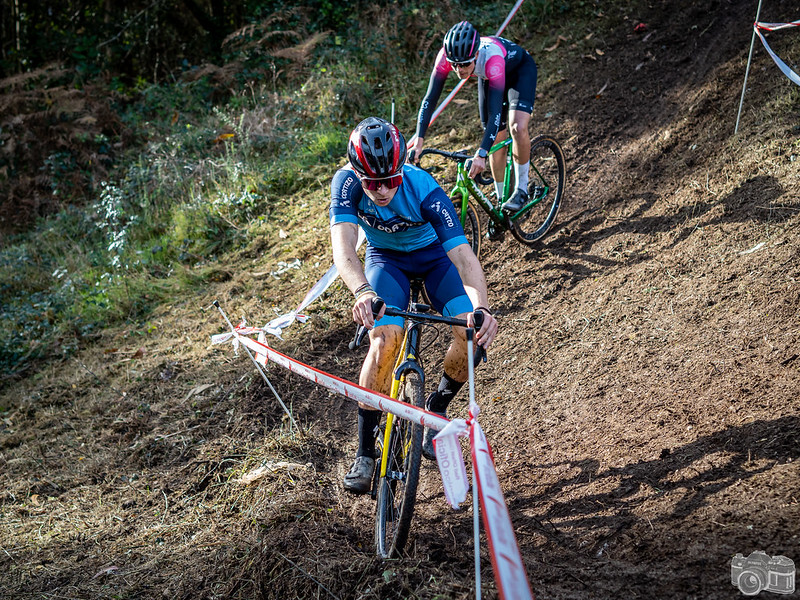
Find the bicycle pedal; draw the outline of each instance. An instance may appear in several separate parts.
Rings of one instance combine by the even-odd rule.
[[[505,230],[501,229],[489,228],[487,231],[486,236],[489,240],[494,241],[502,241],[505,236]]]

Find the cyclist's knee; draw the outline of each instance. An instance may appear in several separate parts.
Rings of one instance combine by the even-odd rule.
[[[529,137],[527,123],[523,124],[518,121],[514,121],[510,126],[512,138],[516,140],[523,139]]]
[[[401,340],[402,330],[399,326],[393,325],[387,325],[374,328],[370,333],[370,352],[376,360],[380,361],[386,357],[395,357]]]
[[[459,327],[455,326],[451,328],[453,339],[453,344],[460,349],[466,350],[466,329],[463,327]],[[462,319],[466,319],[466,314],[455,317]]]

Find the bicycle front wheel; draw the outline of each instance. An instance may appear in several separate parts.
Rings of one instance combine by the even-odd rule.
[[[383,558],[391,558],[400,556],[408,538],[416,497],[420,468],[423,427],[403,419],[395,418],[388,445],[383,454],[387,461],[386,475],[379,480],[378,486],[375,535],[377,555]],[[424,403],[422,382],[418,373],[408,372],[400,396],[400,400],[422,408]]]
[[[529,202],[518,214],[511,216],[512,225],[511,232],[517,240],[528,245],[532,245],[542,238],[553,226],[560,207],[566,181],[564,153],[559,144],[553,139],[547,136],[539,136],[532,140],[528,190]]]
[[[480,255],[482,237],[481,236],[481,224],[479,216],[474,206],[471,202],[467,202],[466,207],[466,215],[462,217],[463,198],[460,195],[453,198],[454,207],[462,223],[467,240],[475,255],[478,259]]]

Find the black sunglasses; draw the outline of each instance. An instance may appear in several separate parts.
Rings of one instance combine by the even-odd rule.
[[[471,59],[466,61],[453,61],[449,59],[446,60],[454,67],[466,67],[475,61],[475,57]]]

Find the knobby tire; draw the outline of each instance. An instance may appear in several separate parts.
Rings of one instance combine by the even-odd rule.
[[[387,475],[378,481],[375,537],[377,554],[382,558],[400,557],[407,541],[416,498],[420,468],[423,427],[403,419],[395,418],[389,441]],[[399,398],[403,401],[418,407],[424,408],[423,385],[418,373],[408,371]]]
[[[564,153],[557,141],[547,136],[538,136],[531,142],[531,156],[528,192],[530,199],[541,196],[545,187],[549,187],[549,191],[538,204],[534,205],[523,215],[512,221],[511,232],[519,242],[529,245],[534,245],[550,230],[554,223],[559,210],[566,181]]]

